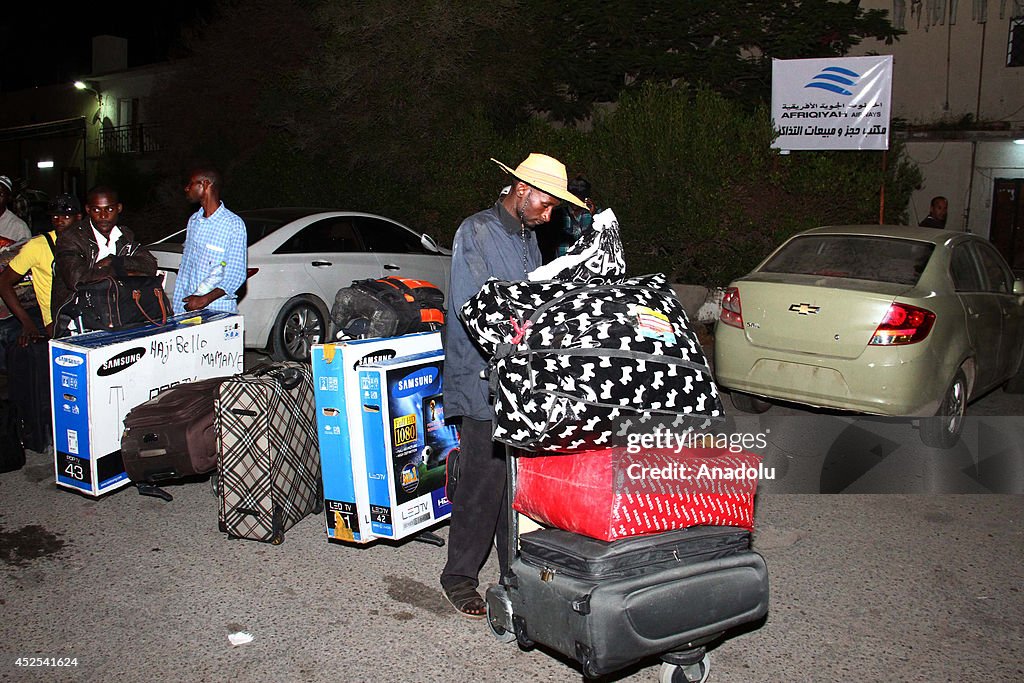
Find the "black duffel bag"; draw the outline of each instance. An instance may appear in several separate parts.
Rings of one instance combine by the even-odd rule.
[[[76,284],[72,298],[60,308],[55,320],[55,337],[64,335],[69,321],[74,322],[77,331],[116,330],[144,324],[164,325],[172,311],[171,305],[163,289],[161,275],[124,275],[120,276],[109,276]]]
[[[445,321],[444,294],[436,285],[428,281],[392,276],[382,278],[353,281],[352,285],[338,290],[331,313],[330,339],[335,340],[341,335],[349,337],[391,337],[440,329]]]

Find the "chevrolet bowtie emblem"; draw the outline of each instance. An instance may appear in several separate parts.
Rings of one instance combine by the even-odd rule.
[[[799,304],[791,304],[788,310],[792,312],[796,312],[800,315],[808,315],[817,314],[821,307],[811,305],[806,303],[801,303]]]

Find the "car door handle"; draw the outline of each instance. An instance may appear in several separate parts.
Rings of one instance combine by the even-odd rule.
[[[385,264],[384,267],[385,270],[401,270],[401,266],[394,264]]]
[[[329,261],[324,261],[319,260],[311,262],[311,265],[315,267],[329,267],[333,265],[333,263]]]

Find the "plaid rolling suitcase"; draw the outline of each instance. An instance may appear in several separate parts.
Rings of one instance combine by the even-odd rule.
[[[309,514],[319,514],[323,505],[322,484],[311,369],[309,365],[296,362],[280,362],[259,367],[247,373],[233,377],[221,384],[216,414],[219,441],[218,488],[220,495],[220,528],[230,536],[280,544],[286,531]]]

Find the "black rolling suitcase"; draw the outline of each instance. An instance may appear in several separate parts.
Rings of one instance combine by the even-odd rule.
[[[286,531],[309,514],[319,514],[324,506],[311,368],[309,364],[287,361],[262,366],[221,383],[216,413],[219,440],[218,487],[220,497],[219,526],[228,536],[280,544]]]
[[[121,441],[121,449],[125,470],[142,495],[153,495],[169,501],[173,497],[158,486],[159,483],[212,472],[217,469],[217,441],[214,420],[214,406],[221,384],[228,378],[220,377],[180,384],[164,391],[154,398],[132,409],[124,419],[125,428]]]
[[[21,441],[25,448],[37,452],[44,452],[52,441],[52,422],[48,343],[44,340],[30,343],[24,347],[13,342],[6,347],[6,358],[8,378],[8,396],[15,407],[18,419],[18,431]]]
[[[606,542],[558,529],[543,529],[518,536],[515,513],[510,518],[510,573],[486,592],[489,627],[500,641],[516,640],[525,648],[539,643],[578,661],[586,678],[602,676],[652,657],[663,659],[662,681],[703,681],[709,667],[705,646],[720,638],[727,630],[761,619],[767,614],[769,592],[767,570],[763,558],[750,548],[750,532],[737,527],[702,526]],[[510,457],[510,489],[514,489],[514,458]]]

